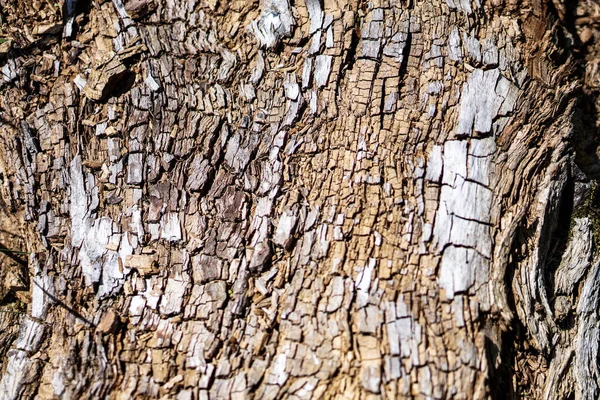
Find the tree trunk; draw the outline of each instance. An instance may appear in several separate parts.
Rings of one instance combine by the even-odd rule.
[[[591,1],[565,7],[557,0],[398,0],[394,1],[330,0],[163,0],[32,2],[2,0],[0,161],[2,186],[0,246],[3,250],[0,325],[0,396],[4,399],[163,398],[192,399],[444,398],[467,399],[495,398],[594,399],[598,397],[599,290],[600,188],[593,181],[600,171],[596,153],[595,89],[600,86],[594,43],[596,15]]]

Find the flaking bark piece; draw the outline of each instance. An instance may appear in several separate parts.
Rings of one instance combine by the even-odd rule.
[[[102,333],[110,333],[114,332],[120,323],[120,319],[117,313],[112,309],[108,309],[100,321],[96,328],[97,332]]]
[[[155,261],[153,257],[148,255],[128,255],[125,261],[125,267],[133,269],[136,269],[141,276],[146,276],[154,274],[158,272],[158,270],[155,265]]]
[[[94,68],[90,73],[87,84],[84,90],[84,94],[91,100],[96,101],[100,101],[106,98],[121,79],[127,75],[127,70],[119,58],[115,57],[103,64],[98,68]]]
[[[101,101],[108,97],[114,88],[121,82],[123,78],[127,76],[128,71],[124,63],[130,59],[146,50],[145,44],[128,47],[116,54],[109,55],[95,67],[91,71],[83,93],[92,101]]]
[[[144,18],[147,15],[155,10],[156,6],[155,2],[152,0],[131,0],[126,2],[125,6],[125,10],[126,10],[130,18],[136,20]]]

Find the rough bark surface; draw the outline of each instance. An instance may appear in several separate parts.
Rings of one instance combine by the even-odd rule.
[[[600,189],[590,179],[597,176],[595,97],[600,81],[594,46],[598,17],[592,1],[566,7],[557,0],[400,0],[396,1],[320,0],[203,1],[163,0],[32,2],[1,0],[0,165],[1,177],[0,244],[6,248],[1,271],[0,396],[5,399],[156,398],[198,399],[353,398],[558,398],[595,399],[599,394],[598,345],[600,338],[599,300]]]

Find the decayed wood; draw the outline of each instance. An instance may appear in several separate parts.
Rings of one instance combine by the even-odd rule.
[[[431,398],[482,399],[500,390],[512,398],[597,398],[599,371],[593,366],[598,356],[598,215],[595,179],[598,171],[594,120],[582,105],[598,86],[593,7],[584,0],[575,11],[544,0],[479,2],[470,0],[374,1],[261,0],[255,1],[112,0],[91,2],[88,8],[67,0],[60,11],[52,2],[2,2],[1,45],[0,142],[0,244],[27,252],[1,255],[0,398],[233,398]],[[586,76],[573,75],[584,57]]]

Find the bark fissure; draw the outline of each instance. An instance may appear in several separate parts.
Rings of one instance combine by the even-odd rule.
[[[534,396],[592,398],[596,372],[582,367],[597,356],[593,311],[598,304],[595,217],[582,214],[582,201],[597,168],[595,114],[581,111],[594,92],[581,89],[573,70],[583,64],[575,44],[582,25],[570,21],[580,8],[563,9],[544,1],[482,3],[468,0],[389,2],[286,0],[188,2],[176,0],[93,1],[67,18],[51,4],[6,1],[0,4],[9,23],[0,28],[11,40],[0,44],[1,69],[0,164],[3,178],[0,228],[24,232],[21,239],[0,232],[0,243],[31,252],[28,268],[34,284],[23,287],[10,277],[24,266],[1,255],[16,268],[1,272],[1,298],[29,304],[24,314],[1,313],[1,326],[20,326],[0,335],[0,349],[7,350],[0,372],[0,392],[7,398],[331,398],[487,398],[508,384],[511,397]],[[594,68],[586,72],[586,85],[594,80]]]

